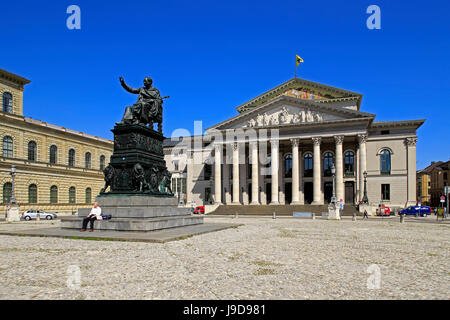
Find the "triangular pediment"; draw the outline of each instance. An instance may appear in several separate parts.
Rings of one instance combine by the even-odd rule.
[[[294,78],[250,100],[236,108],[238,112],[243,113],[258,107],[268,102],[281,96],[287,96],[307,101],[311,101],[323,103],[330,103],[348,100],[352,100],[355,101],[355,109],[359,110],[360,104],[362,99],[362,95],[357,93],[306,80],[297,78]]]
[[[208,129],[224,130],[246,128],[264,128],[280,126],[297,126],[315,124],[325,124],[330,122],[347,120],[352,119],[374,118],[375,115],[358,111],[312,101],[307,101],[287,96],[281,96],[271,100],[260,106],[222,122]]]

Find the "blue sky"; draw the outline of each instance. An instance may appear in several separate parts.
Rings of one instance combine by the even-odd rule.
[[[143,77],[150,75],[163,95],[172,96],[165,104],[164,134],[169,137],[176,128],[185,128],[192,132],[194,120],[202,120],[204,128],[236,115],[235,107],[293,77],[295,53],[299,54],[306,62],[300,66],[298,77],[364,94],[361,110],[377,114],[376,121],[428,119],[418,132],[417,167],[422,168],[434,160],[448,160],[450,156],[450,119],[449,112],[450,90],[450,5],[448,1],[354,1],[242,1],[171,1],[41,1],[3,2],[1,10],[0,28],[3,38],[0,53],[0,68],[19,74],[31,80],[25,91],[24,110],[26,116],[107,138],[112,138],[111,127],[122,118],[124,107],[135,102],[137,98],[121,89],[118,79],[120,75],[133,87],[141,86]],[[81,9],[81,30],[69,30],[66,26],[66,7],[76,3]],[[381,30],[368,30],[366,8],[373,3],[381,8]]]

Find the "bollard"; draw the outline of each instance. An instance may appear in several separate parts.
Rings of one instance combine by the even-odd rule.
[[[356,221],[356,213],[354,212],[353,214],[352,221]]]
[[[402,214],[400,214],[400,223],[404,223],[404,215]]]
[[[238,212],[235,212],[235,217],[237,220],[238,216]]]
[[[36,221],[40,221],[40,214],[41,213],[37,212]]]
[[[272,218],[275,219],[276,219],[276,214],[274,210]]]
[[[312,220],[315,220],[315,213],[312,213]]]

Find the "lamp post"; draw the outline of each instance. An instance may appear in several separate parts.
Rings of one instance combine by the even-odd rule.
[[[364,204],[368,204],[367,187],[367,171],[365,171],[363,172],[364,178],[364,190],[362,202]]]
[[[13,204],[17,204],[17,202],[15,196],[15,178],[16,170],[15,166],[12,166],[11,169],[11,173],[12,185],[12,189],[10,203]]]
[[[19,209],[15,196],[15,180],[16,168],[12,165],[10,175],[11,173],[12,185],[11,196],[10,203],[7,207],[6,217],[6,221],[11,222],[20,221]]]
[[[332,177],[333,181],[332,195],[331,199],[331,203],[335,205],[336,203],[335,185],[336,172],[336,169],[334,165],[334,163],[331,168]]]

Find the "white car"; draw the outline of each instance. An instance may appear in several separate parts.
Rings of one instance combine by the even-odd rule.
[[[48,213],[41,210],[28,210],[24,212],[23,211],[22,218],[28,221],[32,220],[33,219],[37,219],[37,215],[39,212],[40,218],[41,219],[51,220],[57,218],[57,215],[53,213]]]

